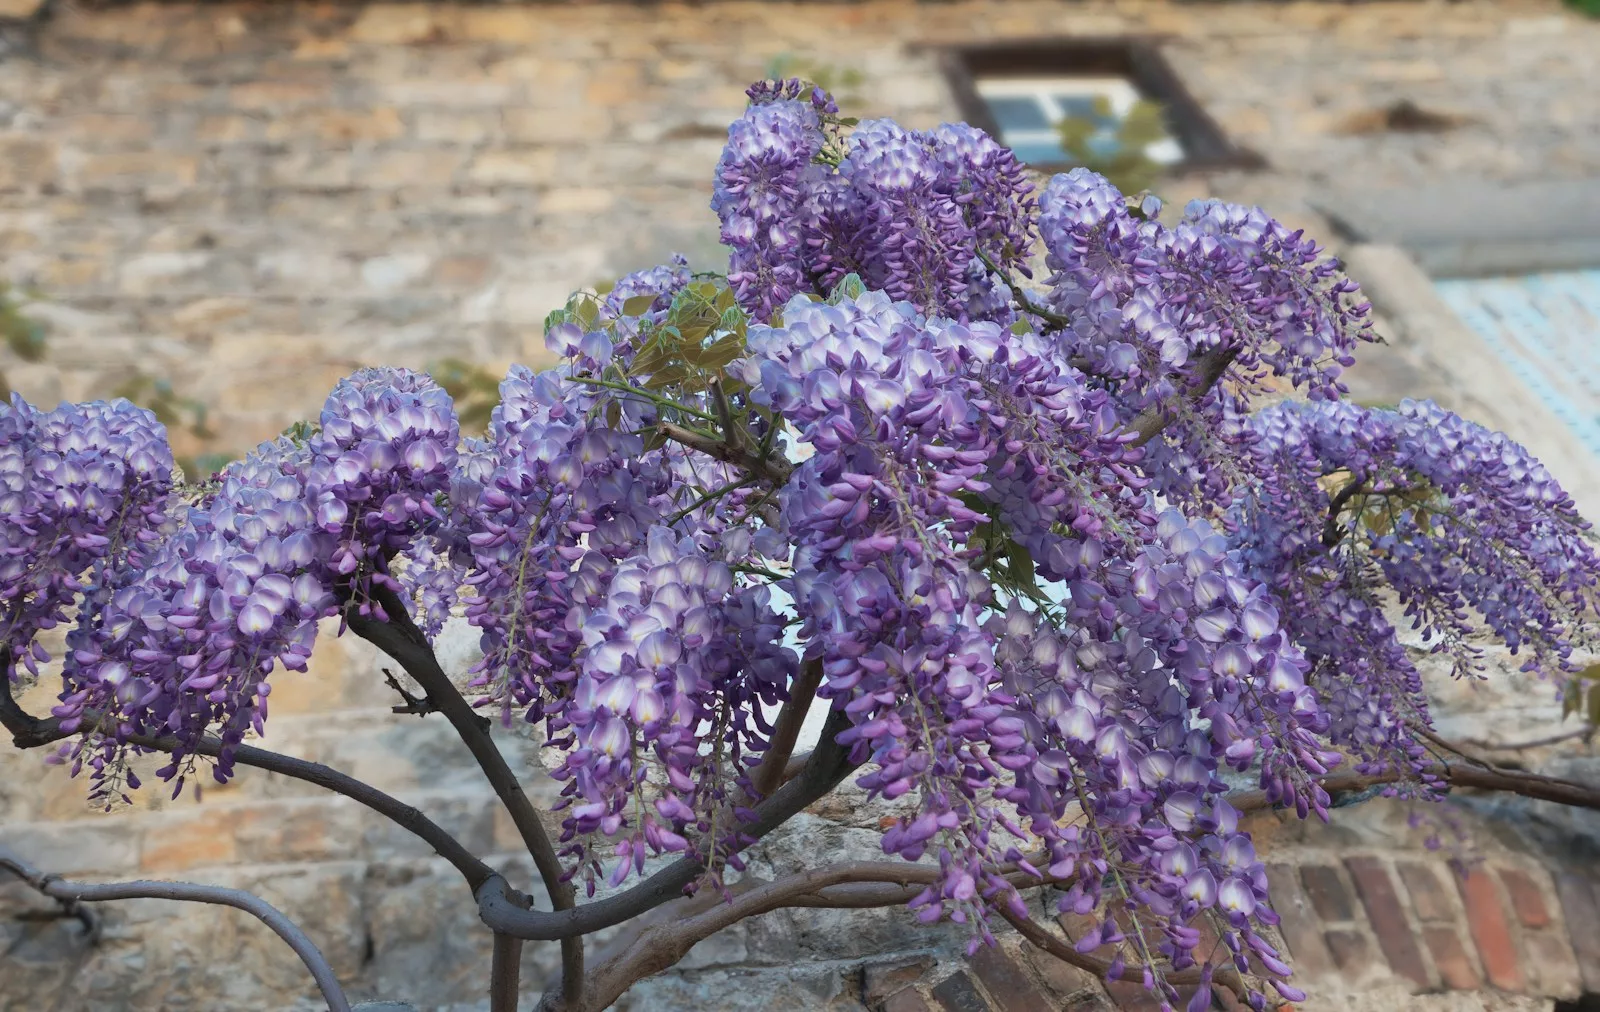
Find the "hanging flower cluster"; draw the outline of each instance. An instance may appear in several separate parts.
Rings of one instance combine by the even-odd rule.
[[[1429,718],[1420,674],[1396,636],[1393,604],[1466,673],[1485,630],[1525,656],[1529,670],[1560,672],[1593,636],[1599,558],[1569,497],[1520,446],[1426,403],[1374,410],[1345,403],[1339,377],[1368,331],[1366,305],[1319,248],[1258,210],[1205,201],[1164,225],[1159,203],[1079,169],[1035,186],[1010,151],[965,124],[923,131],[843,119],[826,93],[795,81],[757,84],[716,168],[713,201],[731,257],[726,275],[692,274],[683,258],[575,298],[546,322],[553,369],[511,368],[485,439],[462,439],[448,395],[417,373],[370,369],[338,385],[312,431],[266,443],[205,489],[175,488],[165,434],[150,415],[124,403],[0,410],[0,599],[8,677],[37,674],[49,659],[39,633],[71,622],[57,717],[81,734],[72,752],[107,798],[137,785],[122,758],[146,736],[177,736],[166,778],[188,776],[202,734],[222,739],[216,777],[230,775],[230,751],[265,720],[273,671],[304,668],[320,621],[355,609],[435,635],[455,609],[480,632],[483,658],[469,676],[478,704],[544,727],[557,763],[568,875],[619,884],[659,853],[695,854],[712,882],[738,868],[751,809],[775,780],[761,773],[799,683],[814,678],[868,794],[897,802],[882,849],[941,870],[912,905],[926,921],[949,916],[987,938],[993,910],[1025,917],[1017,876],[1060,883],[1059,909],[1092,918],[1080,950],[1109,946],[1169,1008],[1178,995],[1166,976],[1199,963],[1200,918],[1217,928],[1235,968],[1296,998],[1264,928],[1275,923],[1263,869],[1226,793],[1241,773],[1301,816],[1327,813],[1323,775],[1350,756],[1359,769],[1408,776],[1395,791],[1432,794],[1417,737]],[[378,589],[399,591],[410,616],[376,608]],[[1030,286],[1025,266],[1037,246],[1051,273]],[[1306,395],[1259,408],[1266,385]]]

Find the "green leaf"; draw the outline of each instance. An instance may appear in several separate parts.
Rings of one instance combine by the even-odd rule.
[[[1595,663],[1584,668],[1575,673],[1575,678],[1600,682],[1600,663]]]
[[[846,275],[834,288],[827,301],[831,304],[837,305],[846,300],[859,299],[866,291],[866,287],[860,277],[854,273]]]
[[[1568,681],[1562,695],[1562,720],[1577,712],[1581,704],[1582,698],[1582,683],[1576,679]]]
[[[682,382],[688,378],[688,370],[684,365],[676,363],[670,363],[653,373],[643,384],[646,389],[655,390]]]
[[[1587,695],[1587,721],[1591,726],[1600,727],[1600,692],[1591,686]]]
[[[654,293],[631,297],[623,302],[623,313],[627,316],[638,316],[648,311],[654,303],[657,297]]]
[[[699,364],[704,368],[710,370],[720,370],[739,357],[745,349],[745,341],[738,334],[728,334],[712,344],[702,352]]]
[[[599,306],[597,300],[585,294],[573,300],[577,305],[569,304],[569,309],[572,313],[575,320],[586,332],[593,330],[599,316]]]
[[[1011,578],[1017,586],[1033,595],[1039,594],[1039,590],[1036,580],[1034,561],[1028,548],[1011,539],[1007,545],[1007,560]]]

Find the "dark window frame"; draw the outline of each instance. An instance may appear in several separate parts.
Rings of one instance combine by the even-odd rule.
[[[978,78],[1110,76],[1127,78],[1144,97],[1160,102],[1167,112],[1168,126],[1186,156],[1166,170],[1174,174],[1224,170],[1257,170],[1267,167],[1261,155],[1230,142],[1218,124],[1205,112],[1160,53],[1157,37],[1128,37],[1070,37],[1005,41],[938,47],[939,63],[965,121],[999,138],[1002,134],[977,86]],[[1048,173],[1066,171],[1072,163],[1028,163],[1031,169]]]

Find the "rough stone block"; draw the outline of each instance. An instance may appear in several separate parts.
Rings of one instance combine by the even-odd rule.
[[[15,825],[0,824],[0,845],[43,872],[67,875],[85,873],[121,874],[137,869],[139,858],[139,838],[137,832],[129,832],[124,816],[104,816],[96,819],[70,822]]]
[[[973,971],[984,988],[999,1009],[1008,1010],[1049,1009],[1050,1001],[1030,976],[1019,958],[998,944],[993,946],[983,946],[968,960]]]
[[[57,173],[57,155],[55,145],[40,139],[11,137],[0,139],[0,190],[17,190],[38,187],[55,181]]]
[[[539,183],[548,183],[560,177],[557,155],[553,150],[541,148],[496,150],[485,152],[474,159],[467,173],[472,182],[490,186],[511,185],[529,186]]]
[[[965,972],[960,971],[947,978],[932,989],[932,995],[946,1012],[991,1012],[991,1006],[978,991],[970,977]]]
[[[11,19],[22,20],[32,18],[44,4],[44,0],[0,0],[0,19]]]
[[[1392,968],[1402,976],[1423,987],[1431,985],[1430,975],[1400,902],[1387,868],[1381,860],[1371,857],[1350,857],[1345,861],[1367,913],[1380,947]]]
[[[933,1012],[922,996],[915,989],[907,987],[897,992],[884,1001],[880,1007],[882,1012]]]
[[[886,1000],[891,995],[914,984],[920,977],[936,964],[933,958],[925,956],[910,961],[885,962],[868,964],[863,970],[863,996],[869,1005]]]
[[[144,820],[140,865],[141,871],[170,871],[232,863],[237,855],[233,830],[236,813],[227,806],[215,806],[188,813],[171,812],[158,819]]]
[[[1557,884],[1569,935],[1581,972],[1584,988],[1590,991],[1600,991],[1600,890],[1591,879],[1568,873],[1557,875]]]
[[[1525,985],[1517,949],[1500,895],[1494,880],[1482,869],[1473,869],[1466,878],[1459,881],[1459,887],[1466,909],[1469,927],[1489,982],[1501,990],[1522,991]]]

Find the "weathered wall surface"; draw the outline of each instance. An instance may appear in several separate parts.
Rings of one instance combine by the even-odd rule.
[[[1324,233],[1311,198],[1336,187],[1419,185],[1446,173],[1515,180],[1600,175],[1600,25],[1565,14],[1552,2],[1505,3],[1321,4],[1009,3],[670,6],[160,5],[58,15],[37,29],[32,48],[0,54],[0,279],[41,288],[53,332],[46,364],[0,363],[14,384],[36,401],[105,395],[137,368],[210,405],[219,448],[238,450],[315,410],[334,379],[361,363],[421,364],[450,355],[491,362],[537,354],[541,319],[573,288],[685,251],[703,267],[716,263],[709,174],[744,87],[775,57],[862,73],[851,106],[924,127],[956,114],[925,43],[1040,35],[1156,33],[1188,86],[1234,139],[1267,155],[1270,171],[1184,180],[1174,194],[1251,200]],[[1287,943],[1324,1009],[1545,1010],[1553,997],[1600,990],[1600,900],[1577,845],[1600,827],[1531,808],[1459,801],[1452,809],[1485,857],[1479,877],[1457,885],[1395,803],[1338,810],[1331,828],[1256,824],[1280,885]],[[453,872],[401,834],[344,801],[258,771],[175,804],[146,789],[133,810],[105,816],[85,811],[82,784],[0,745],[0,843],[57,872],[90,878],[181,877],[254,887],[303,922],[359,995],[406,998],[425,1008],[481,1009],[489,942]],[[960,935],[927,931],[902,912],[774,914],[696,950],[681,969],[641,987],[626,1009],[996,1009],[1140,1007],[1016,948],[963,960]],[[86,951],[66,924],[15,921],[36,899],[0,885],[0,1009],[242,1010],[312,1008],[304,972],[275,938],[238,913],[147,902],[111,906],[104,943]],[[418,804],[473,847],[528,881],[513,833],[441,722],[392,716],[373,653],[344,640],[320,647],[310,674],[277,677],[267,746],[335,765]],[[1452,388],[1472,380],[1414,317],[1396,347],[1373,349],[1357,386],[1376,399],[1426,392],[1495,422],[1494,390]],[[1549,687],[1507,681],[1491,697],[1439,682],[1450,734],[1532,736],[1554,723]],[[876,857],[877,822],[847,803],[829,803],[761,851],[770,868],[799,868],[825,843]],[[1364,133],[1374,113],[1400,99],[1469,120],[1444,134]],[[538,803],[555,798],[530,742],[502,738]],[[531,994],[554,970],[552,947],[529,945],[525,978]]]
[[[40,288],[55,332],[47,364],[3,366],[23,393],[38,401],[106,395],[135,370],[170,378],[176,392],[210,404],[218,449],[241,450],[315,410],[334,379],[361,363],[421,364],[451,354],[490,363],[539,353],[542,318],[574,288],[661,260],[675,248],[716,266],[709,179],[727,123],[742,108],[742,88],[774,59],[860,73],[850,106],[922,127],[956,116],[928,45],[996,38],[1154,33],[1185,83],[1233,138],[1267,156],[1271,171],[1184,181],[1179,196],[1208,192],[1257,202],[1326,233],[1307,210],[1309,194],[1326,188],[1416,184],[1450,173],[1509,179],[1600,174],[1599,23],[1563,13],[1555,0],[1344,5],[1000,2],[573,6],[286,4],[132,5],[74,14],[70,4],[35,32],[33,49],[0,55],[0,279]],[[1374,113],[1402,99],[1464,121],[1443,134],[1368,133]]]

